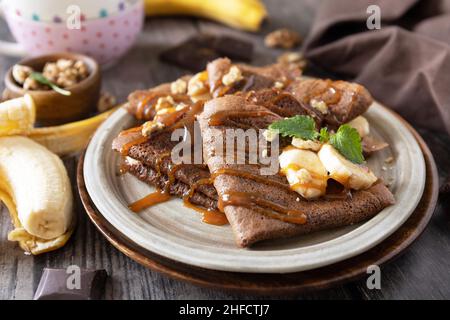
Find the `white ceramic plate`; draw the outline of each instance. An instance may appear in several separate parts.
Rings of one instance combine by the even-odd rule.
[[[371,248],[389,236],[405,222],[417,205],[423,192],[425,181],[425,163],[419,146],[411,133],[398,119],[384,109],[381,105],[374,103],[365,115],[371,124],[371,135],[388,142],[391,147],[378,153],[370,158],[369,165],[378,176],[391,183],[391,189],[396,199],[396,204],[387,208],[365,223],[292,238],[265,242],[248,249],[238,248],[235,244],[230,226],[213,226],[201,222],[201,215],[185,207],[179,198],[147,209],[139,214],[130,211],[126,206],[150,193],[153,189],[129,174],[118,175],[120,156],[111,149],[111,143],[121,130],[132,127],[134,119],[123,110],[118,110],[98,129],[87,149],[84,165],[84,176],[88,192],[93,202],[104,217],[120,232],[140,246],[157,254],[187,264],[205,268],[226,271],[260,273],[284,273],[302,271],[328,265],[355,256]],[[383,160],[392,155],[396,161],[387,165]]]

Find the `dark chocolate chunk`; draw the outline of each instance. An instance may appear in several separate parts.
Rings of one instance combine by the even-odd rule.
[[[34,300],[99,300],[103,295],[107,274],[105,270],[85,270],[74,267],[76,268],[60,269],[55,269],[45,268],[43,272],[42,276],[34,297]]]
[[[206,69],[206,64],[214,59],[225,56],[234,59],[244,61],[250,61],[253,53],[253,45],[249,42],[228,36],[199,35],[188,39],[180,44],[164,51],[160,55],[160,59],[165,62],[196,72],[198,72]]]
[[[251,61],[253,53],[253,44],[250,42],[228,36],[221,36],[215,38],[213,42],[213,48],[222,56],[228,57],[228,58],[237,60],[246,61],[246,62]]]

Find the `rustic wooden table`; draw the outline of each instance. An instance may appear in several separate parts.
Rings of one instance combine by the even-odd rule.
[[[250,299],[259,297],[245,296],[201,288],[174,280],[146,269],[125,256],[108,243],[89,221],[79,201],[78,204],[79,225],[71,241],[62,249],[55,252],[35,257],[24,255],[15,243],[7,241],[7,233],[12,228],[7,211],[0,212],[0,299],[29,299],[33,297],[44,267],[63,268],[75,264],[85,268],[105,268],[110,276],[107,284],[105,298],[110,299]],[[242,33],[211,22],[188,19],[151,19],[146,22],[144,31],[134,49],[115,66],[104,72],[104,89],[116,95],[120,102],[124,100],[129,92],[138,89],[147,88],[159,83],[173,80],[183,74],[183,70],[159,62],[157,56],[161,50],[199,32],[235,35],[252,41],[256,48],[254,64],[262,64],[274,61],[279,52],[264,48],[262,34],[281,26],[287,26],[306,34],[312,21],[317,1],[265,0],[272,18],[260,34]],[[450,199],[440,199],[432,220],[422,236],[399,258],[382,268],[381,290],[368,290],[364,279],[328,290],[289,298],[308,299],[450,299]],[[418,129],[428,143],[435,157],[439,170],[441,181],[450,173],[450,139],[448,135]],[[0,57],[0,78],[17,59]],[[10,35],[5,24],[0,21],[0,39],[10,39]],[[73,177],[77,159],[65,159]],[[265,298],[283,298],[270,296]]]

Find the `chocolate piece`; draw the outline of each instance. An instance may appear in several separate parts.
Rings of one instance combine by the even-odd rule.
[[[247,41],[246,41],[228,36],[222,36],[214,38],[213,43],[213,47],[221,56],[225,56],[232,59],[243,61],[251,61],[253,53],[253,44]]]
[[[34,297],[34,300],[99,300],[103,295],[107,274],[105,270],[92,270],[76,269],[72,270],[66,269],[55,269],[45,268],[43,272],[42,276]]]
[[[253,53],[253,45],[249,42],[228,36],[222,36],[200,35],[188,39],[180,44],[165,51],[160,54],[160,59],[164,61],[195,72],[199,72],[205,69],[208,62],[213,60],[222,56],[226,56],[232,59],[244,61],[250,61]]]

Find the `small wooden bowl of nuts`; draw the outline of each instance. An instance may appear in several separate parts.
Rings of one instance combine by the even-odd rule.
[[[6,88],[3,95],[3,99],[10,99],[22,96],[27,93],[31,95],[36,105],[36,119],[40,125],[49,126],[79,120],[96,111],[97,103],[99,99],[101,86],[101,77],[99,67],[95,60],[87,56],[69,53],[56,53],[23,60],[11,68],[6,75],[5,80]]]

